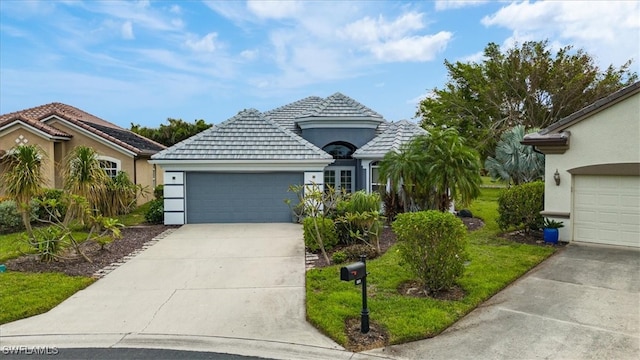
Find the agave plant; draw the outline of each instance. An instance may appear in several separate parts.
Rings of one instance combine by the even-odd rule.
[[[40,194],[44,181],[44,176],[42,172],[44,157],[44,152],[36,145],[20,145],[11,149],[3,155],[0,159],[3,169],[0,177],[2,186],[7,195],[16,201],[26,230],[29,238],[33,238],[33,232],[30,223],[30,200]]]

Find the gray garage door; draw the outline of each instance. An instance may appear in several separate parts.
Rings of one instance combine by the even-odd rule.
[[[249,222],[253,223],[266,222],[291,222],[291,212],[289,208],[284,202],[284,198],[290,198],[293,202],[297,202],[295,194],[287,191],[289,185],[302,184],[303,180],[303,173],[210,173],[192,172],[187,174],[186,183],[186,197],[187,223],[232,223]]]

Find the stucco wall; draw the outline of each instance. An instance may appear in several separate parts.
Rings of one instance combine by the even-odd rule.
[[[53,188],[56,171],[54,164],[54,151],[53,142],[34,132],[28,130],[21,125],[15,125],[15,126],[5,131],[3,135],[0,138],[0,149],[8,150],[19,144],[15,140],[19,140],[21,144],[36,145],[40,146],[47,155],[44,160],[43,167],[43,173],[45,180],[45,186]]]
[[[375,137],[375,129],[359,128],[313,128],[302,130],[302,136],[308,141],[321,148],[330,143],[340,141],[347,142],[359,148],[361,147]]]
[[[569,149],[563,154],[546,154],[545,175],[545,213],[570,213],[572,208],[572,191],[574,180],[568,170],[585,166],[615,163],[640,163],[640,94],[636,94],[612,106],[581,121],[566,129],[571,132]],[[566,227],[560,229],[560,239],[565,241],[573,238],[571,219],[559,217],[547,216],[562,221]],[[553,176],[557,168],[562,182],[556,187]]]
[[[137,204],[142,204],[147,202],[153,199],[153,193],[154,187],[163,183],[163,172],[160,167],[149,163],[149,158],[139,158],[135,160],[136,167],[137,179],[137,183],[148,189],[148,193],[146,198],[140,197]],[[155,182],[154,181],[154,166],[156,167]]]

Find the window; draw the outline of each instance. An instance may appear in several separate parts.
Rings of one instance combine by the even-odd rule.
[[[326,145],[323,149],[324,151],[333,156],[334,159],[352,159],[352,156],[356,149],[355,146],[345,142],[336,142]]]
[[[370,171],[371,177],[371,191],[374,192],[379,191],[380,187],[384,187],[384,183],[380,183],[379,172],[379,161],[376,161],[371,163],[371,173]]]
[[[348,193],[355,191],[353,179],[354,167],[327,167],[324,173],[325,190],[327,192],[329,187],[334,188],[336,192],[340,192],[344,191]]]
[[[121,169],[121,162],[119,159],[113,158],[106,156],[98,156],[99,163],[101,168],[105,171],[110,178],[115,178],[118,173]]]

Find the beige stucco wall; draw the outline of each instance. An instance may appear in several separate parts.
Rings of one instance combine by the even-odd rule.
[[[4,150],[8,150],[19,144],[15,140],[20,140],[22,144],[26,144],[30,145],[34,144],[40,146],[46,155],[42,169],[45,180],[45,186],[49,187],[53,187],[56,172],[55,170],[53,153],[54,147],[53,142],[39,133],[29,129],[20,124],[17,124],[10,128],[6,129],[0,137],[0,149]],[[2,191],[0,188],[0,195],[2,195]]]
[[[546,154],[545,175],[545,212],[564,213],[570,214],[572,207],[572,192],[574,180],[568,170],[585,166],[615,163],[640,163],[640,94],[636,94],[567,128],[570,133],[570,148],[563,154]],[[573,239],[571,219],[547,216],[564,222],[565,227],[560,229],[560,240],[569,241]],[[553,176],[557,168],[562,182],[556,187]]]
[[[142,197],[138,199],[138,204],[142,204],[147,202],[153,199],[153,191],[155,186],[159,185],[163,183],[163,171],[159,166],[149,163],[149,158],[136,158],[137,183],[148,189],[148,193],[146,198]],[[154,166],[156,170],[154,180]]]

